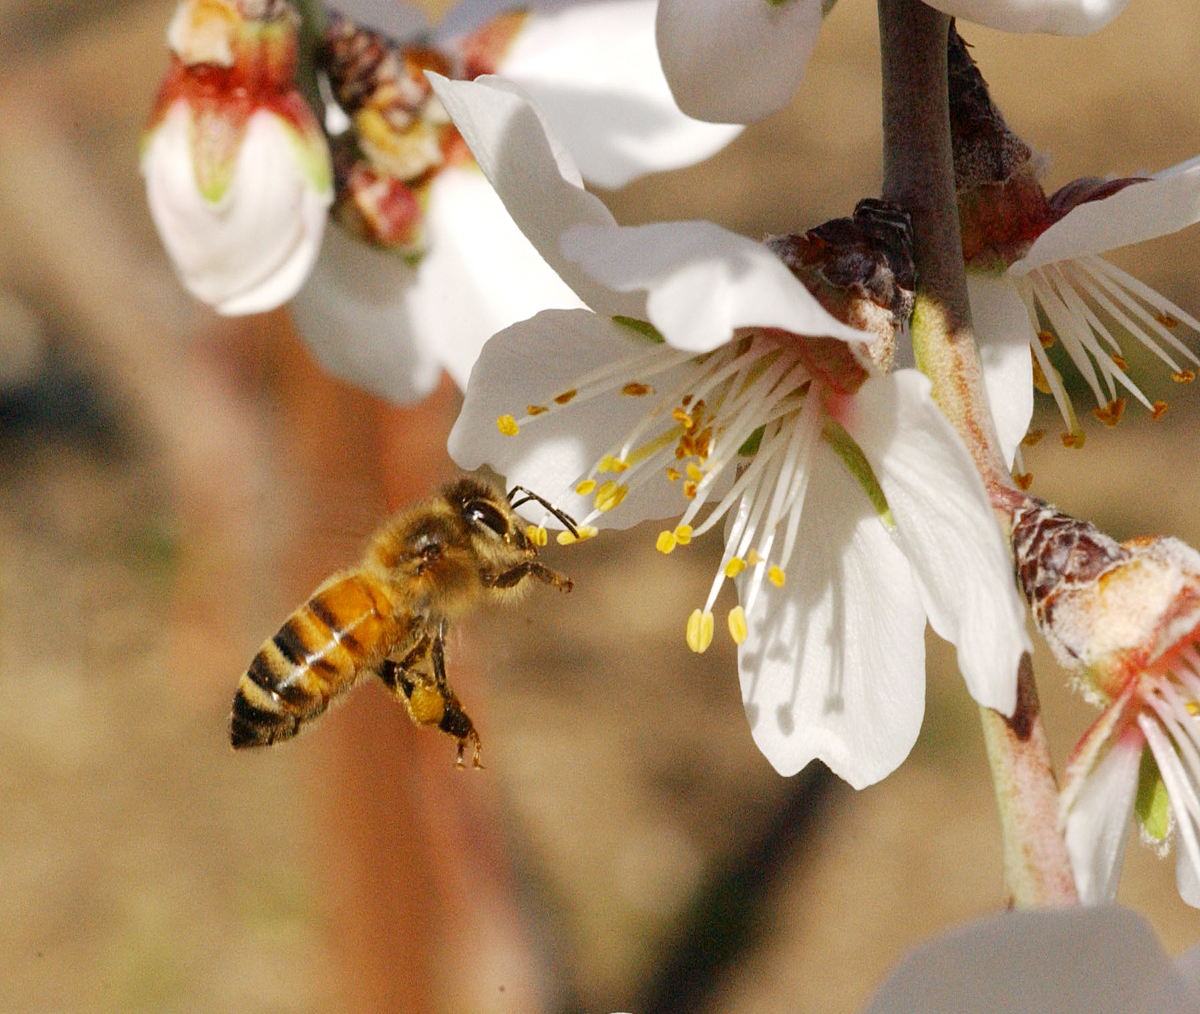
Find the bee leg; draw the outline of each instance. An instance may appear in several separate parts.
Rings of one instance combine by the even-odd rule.
[[[521,562],[510,570],[495,574],[483,574],[484,584],[493,588],[504,589],[513,587],[527,577],[534,577],[545,583],[558,588],[564,592],[569,592],[573,586],[571,579],[546,567],[537,560]]]
[[[435,683],[442,695],[443,713],[438,725],[439,729],[459,740],[455,765],[460,770],[464,768],[463,756],[468,741],[473,747],[472,768],[482,769],[481,756],[481,740],[472,723],[449,685],[445,670],[444,651],[444,641],[448,622],[442,620],[434,637],[430,653]]]

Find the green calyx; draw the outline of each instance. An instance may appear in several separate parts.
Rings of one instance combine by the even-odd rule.
[[[1170,829],[1170,818],[1169,799],[1166,788],[1154,757],[1149,749],[1145,749],[1141,758],[1138,789],[1135,807],[1135,812],[1139,822],[1149,836],[1156,841],[1164,841]]]

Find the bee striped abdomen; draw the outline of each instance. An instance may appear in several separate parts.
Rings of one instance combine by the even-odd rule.
[[[231,714],[230,737],[233,748],[263,746],[293,736],[301,726],[323,713],[332,698],[351,686],[361,672],[375,668],[391,648],[397,626],[385,590],[371,574],[361,572],[335,578],[318,589],[306,603],[294,612],[273,637],[264,643],[239,682]]]

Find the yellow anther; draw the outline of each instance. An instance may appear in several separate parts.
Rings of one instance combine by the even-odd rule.
[[[674,531],[674,536],[679,545],[687,546],[691,541],[693,529],[691,525],[679,525]]]
[[[605,455],[598,464],[597,471],[600,472],[620,473],[628,469],[629,465],[625,462],[618,459],[611,455]]]
[[[703,612],[698,608],[693,611],[688,620],[686,631],[686,640],[689,647],[694,653],[702,653],[707,650],[712,641],[714,630],[714,621],[713,614],[709,611]]]
[[[1114,353],[1109,355],[1111,360],[1121,371],[1127,371],[1128,367],[1127,359],[1118,354]]]
[[[621,503],[629,491],[629,487],[623,484],[619,484],[610,479],[598,488],[595,495],[595,507],[602,512],[610,511]]]
[[[1172,372],[1171,379],[1177,383],[1190,383],[1195,380],[1196,374],[1193,370],[1188,369],[1178,372]]]
[[[1014,481],[1020,490],[1027,490],[1030,488],[1033,478],[1032,473],[1013,472],[1013,477]]]
[[[497,420],[497,425],[500,432],[506,436],[516,436],[519,432],[519,428],[514,418],[510,415],[502,415]]]
[[[575,491],[578,495],[583,496],[589,495],[596,487],[596,482],[592,479],[587,479],[580,482],[577,486]]]
[[[599,533],[596,527],[588,525],[577,526],[578,536],[574,535],[569,531],[564,530],[558,533],[556,540],[559,544],[564,546],[587,540],[594,537]]]
[[[541,526],[529,525],[525,531],[527,537],[532,544],[540,547],[546,545],[548,541],[548,534],[546,529]]]
[[[548,407],[539,405],[530,404],[526,406],[526,411],[529,416],[536,416],[545,413],[549,411]]]
[[[689,499],[694,499],[697,494],[697,483],[692,481],[686,481],[684,484],[684,496]]]
[[[1122,398],[1115,398],[1109,402],[1107,406],[1093,408],[1093,413],[1097,419],[1110,428],[1116,426],[1122,417],[1126,406],[1126,400]]]
[[[681,401],[681,405],[686,409],[689,405],[693,399],[693,394],[688,394],[683,397]]]
[[[658,536],[656,542],[656,548],[660,553],[667,554],[673,551],[677,543],[676,537],[671,531],[662,531]]]
[[[732,579],[746,569],[747,565],[746,561],[736,556],[730,559],[725,566],[724,573],[726,577]]]
[[[670,482],[674,482],[681,478],[681,473],[677,470],[668,466],[666,469],[666,476]]]
[[[1151,411],[1152,418],[1156,420],[1163,416],[1167,410],[1167,402],[1163,400],[1158,400],[1153,403]]]
[[[1037,336],[1042,348],[1047,349],[1053,346],[1056,340],[1055,336],[1051,331],[1043,330],[1038,332]]]
[[[1179,326],[1180,321],[1172,315],[1164,313],[1155,314],[1155,319],[1167,329],[1174,329]]]
[[[689,462],[686,466],[685,470],[688,478],[696,482],[699,482],[703,476],[703,473],[698,466],[693,463]]]
[[[730,634],[735,643],[739,646],[745,642],[748,632],[746,619],[743,607],[739,605],[730,611],[728,615],[728,625]]]
[[[651,386],[640,382],[629,382],[621,389],[624,395],[635,397],[639,397],[655,393],[655,389]]]
[[[1034,388],[1044,394],[1050,395],[1053,393],[1049,383],[1042,369],[1041,365],[1033,354],[1031,349],[1032,363],[1032,377]]]
[[[768,578],[771,583],[777,587],[781,588],[785,585],[786,576],[784,572],[780,567],[773,565],[768,569]]]
[[[1084,445],[1085,437],[1082,430],[1063,433],[1061,438],[1064,446],[1069,449],[1072,448],[1079,449]]]
[[[758,554],[757,550],[752,548],[747,555],[746,561],[747,565],[752,566],[756,565],[762,561],[762,557]]]
[[[693,453],[702,460],[708,458],[712,435],[712,427],[707,427],[694,439],[694,449]]]
[[[695,425],[692,417],[681,407],[677,407],[672,412],[672,418],[689,430]]]
[[[554,400],[558,405],[565,405],[575,398],[577,391],[576,389],[570,389],[555,397]]]
[[[1188,700],[1183,703],[1189,715],[1194,716],[1200,714],[1200,703],[1194,700]]]
[[[1027,447],[1032,447],[1037,445],[1045,436],[1045,429],[1030,429],[1022,439],[1021,444]]]

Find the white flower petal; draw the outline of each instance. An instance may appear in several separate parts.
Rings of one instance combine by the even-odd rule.
[[[415,271],[400,256],[363,244],[336,226],[328,230],[318,261],[307,282],[290,304],[295,325],[317,359],[331,374],[390,400],[405,404],[427,396],[437,384],[442,368],[434,349],[414,334],[408,306],[408,291],[415,281]]]
[[[582,302],[542,258],[517,227],[489,183],[475,167],[443,170],[430,187],[426,223],[430,247],[418,267],[417,283],[409,298],[415,334],[437,356],[460,388],[466,388],[470,372],[486,341],[495,333],[544,309],[583,307]]]
[[[972,696],[983,705],[1010,715],[1015,705],[1017,666],[1022,653],[1031,650],[1024,626],[1025,611],[1015,587],[1011,563],[981,480],[964,445],[931,398],[929,380],[917,371],[902,371],[868,381],[848,402],[842,422],[864,452],[884,492],[934,630],[958,647],[958,663]]]
[[[884,983],[862,1014],[909,1014],[913,1012],[953,1012],[957,1014],[1047,1014],[1194,1014],[1196,999],[1184,976],[1172,966],[1145,919],[1129,910],[1107,907],[1046,909],[1010,912],[953,929],[909,954]]]
[[[647,292],[646,311],[649,319],[673,347],[705,353],[729,341],[735,329],[742,327],[770,327],[808,335],[823,335],[850,340],[869,340],[871,336],[840,323],[825,310],[775,254],[762,245],[709,222],[691,221],[618,228],[584,225],[571,227],[562,237],[563,256],[606,285],[620,292]]]
[[[1099,30],[1120,14],[1130,0],[931,0],[931,6],[964,20],[1007,32],[1065,35],[1087,35]]]
[[[748,620],[749,636],[739,650],[739,673],[743,697],[755,742],[779,773],[791,776],[817,757],[856,789],[872,784],[892,772],[908,754],[918,734],[924,710],[924,616],[907,561],[840,460],[822,443],[815,449],[811,481],[804,506],[799,537],[783,589],[765,582]]]
[[[1122,736],[1090,771],[1081,774],[1082,779],[1066,817],[1065,839],[1081,901],[1087,905],[1115,900],[1126,845],[1129,837],[1144,740],[1134,727]]]
[[[538,106],[577,161],[584,178],[602,187],[617,188],[644,173],[681,167],[705,159],[729,143],[742,129],[737,125],[703,123],[684,116],[674,102],[660,65],[654,36],[655,0],[620,0],[616,2],[575,4],[552,12],[532,14],[499,65],[499,73],[520,84]]]
[[[317,257],[332,192],[315,188],[304,174],[292,135],[274,114],[261,110],[251,114],[236,160],[233,178],[219,201],[209,201],[198,191],[191,151],[191,113],[185,102],[177,102],[152,132],[142,158],[148,201],[157,230],[185,286],[192,294],[224,314],[237,315],[269,310],[287,301],[299,289]]]
[[[715,122],[755,122],[787,106],[801,81],[822,23],[822,0],[790,0],[784,3],[771,3],[766,0],[660,0],[656,35],[665,74],[679,107],[688,115]]]
[[[1177,844],[1175,851],[1175,860],[1177,887],[1180,896],[1183,901],[1194,908],[1200,908],[1200,873],[1193,865],[1188,850]]]
[[[563,258],[559,246],[560,235],[573,224],[615,225],[615,220],[598,198],[583,189],[581,177],[570,156],[547,130],[536,110],[513,84],[487,75],[472,82],[453,82],[429,72],[430,81],[512,218],[546,261],[585,302],[599,312],[645,318],[644,301],[636,296],[618,293],[598,284],[585,272]]]
[[[1147,181],[1131,184],[1106,198],[1080,204],[1040,235],[1025,256],[1010,267],[1010,271],[1020,274],[1049,263],[1099,253],[1173,233],[1200,220],[1200,156],[1157,174]]]
[[[1017,448],[1028,430],[1033,410],[1033,379],[1030,341],[1036,340],[1025,304],[1014,286],[1003,276],[968,273],[967,279],[972,316],[979,345],[985,385],[1003,456],[1011,469]]]
[[[471,375],[463,407],[447,444],[453,459],[466,470],[489,464],[510,483],[530,487],[578,520],[592,510],[592,498],[575,494],[573,486],[648,409],[644,399],[624,396],[618,391],[586,401],[581,399],[525,425],[516,437],[501,434],[496,419],[505,414],[520,418],[528,404],[546,404],[590,370],[626,359],[650,347],[634,331],[586,310],[549,310],[497,334],[486,345]],[[625,528],[651,518],[677,517],[685,506],[679,486],[663,480],[641,483],[614,509],[601,516],[605,527]],[[655,378],[661,389],[670,389],[687,368],[686,364]],[[543,509],[533,503],[521,509],[530,519],[540,521]],[[554,519],[546,519],[547,527],[561,527]]]

